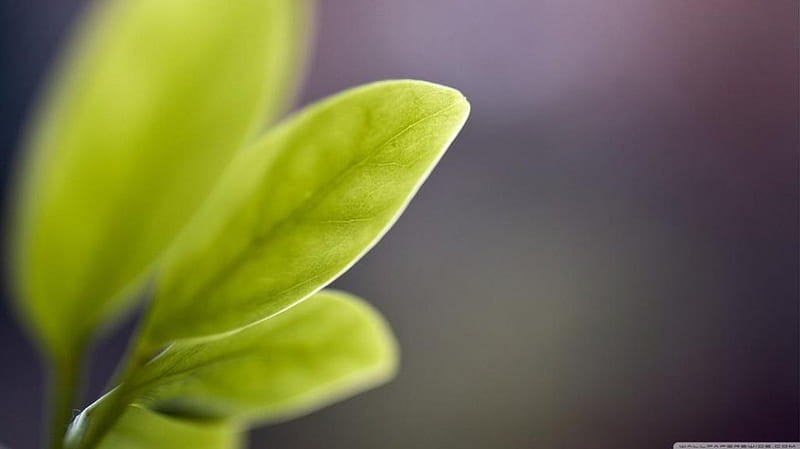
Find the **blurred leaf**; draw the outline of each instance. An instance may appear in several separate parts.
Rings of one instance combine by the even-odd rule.
[[[306,2],[295,0],[115,0],[102,3],[91,14],[55,77],[29,139],[29,156],[20,187],[14,240],[18,289],[24,313],[48,349],[61,356],[85,340],[104,317],[124,304],[153,263],[185,225],[235,151],[248,141],[285,103],[295,71]]]
[[[121,418],[98,446],[98,449],[175,449],[179,448],[204,449],[235,449],[241,447],[239,432],[232,424],[224,422],[202,422],[185,420],[167,416],[153,412],[138,406],[129,406]]]
[[[152,312],[145,329],[146,344],[155,347],[174,340],[218,334],[258,322],[294,304],[331,282],[371,248],[395,221],[462,126],[470,110],[467,101],[457,90],[421,81],[390,81],[371,84],[336,95],[311,107],[281,125],[250,148],[239,154],[222,178],[220,185],[165,262],[158,280]]]

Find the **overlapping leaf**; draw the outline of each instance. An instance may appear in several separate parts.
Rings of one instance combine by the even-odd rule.
[[[146,344],[155,348],[175,340],[207,336],[227,332],[259,321],[281,311],[325,286],[363,255],[394,222],[462,126],[470,107],[458,90],[420,81],[391,81],[372,84],[339,94],[311,107],[276,128],[250,148],[239,154],[222,178],[221,183],[171,255],[167,257],[156,288],[154,306],[144,333]]]
[[[16,275],[21,308],[44,345],[58,357],[75,351],[101,321],[130,297],[131,288],[161,254],[201,203],[235,150],[251,138],[282,107],[294,77],[305,0],[109,0],[97,6],[60,68],[29,138],[29,153],[21,183],[14,238]]]

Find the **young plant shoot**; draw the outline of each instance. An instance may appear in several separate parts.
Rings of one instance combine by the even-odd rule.
[[[171,448],[224,449],[242,447],[241,432],[252,426],[299,416],[387,381],[397,368],[397,351],[389,326],[371,306],[351,294],[324,289],[369,250],[393,224],[465,123],[470,107],[459,91],[427,82],[410,80],[382,81],[350,89],[311,105],[277,122],[299,86],[313,5],[301,0],[104,0],[94,2],[56,68],[29,129],[15,194],[10,242],[17,310],[46,359],[50,377],[49,444],[52,449],[164,449]],[[85,354],[98,334],[142,303],[139,324],[106,394],[88,404],[79,395]]]

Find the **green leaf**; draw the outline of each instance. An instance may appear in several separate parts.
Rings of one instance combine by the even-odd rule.
[[[135,288],[202,202],[234,153],[284,107],[295,74],[307,2],[295,0],[110,0],[93,10],[56,74],[30,135],[20,187],[13,242],[18,295],[24,314],[46,347],[56,354],[69,352],[88,338],[100,320],[128,303]]]
[[[97,447],[101,449],[173,449],[180,448],[203,449],[234,449],[242,447],[239,431],[232,424],[224,422],[203,422],[184,420],[159,414],[138,406],[129,406],[121,418]]]
[[[155,409],[183,416],[265,421],[281,420],[304,414],[387,381],[395,372],[397,357],[394,339],[385,321],[372,307],[354,296],[342,292],[326,290],[318,293],[302,303],[270,319],[236,333],[210,341],[194,343],[177,343],[139,371],[125,388],[133,400]]]
[[[104,435],[114,408],[131,403],[142,405],[162,413],[197,420],[226,420],[245,424],[256,422],[283,420],[301,415],[385,382],[394,374],[397,362],[396,344],[386,323],[375,310],[361,300],[349,294],[325,290],[281,314],[235,333],[210,341],[176,343],[145,365],[136,369],[125,382],[82,412],[71,425],[68,437],[69,447],[87,447],[86,435]]]
[[[350,90],[318,103],[279,126],[247,150],[239,154],[224,175],[219,186],[165,262],[157,284],[154,305],[143,335],[152,348],[175,340],[223,333],[261,321],[295,304],[332,281],[367,252],[393,224],[461,128],[470,110],[467,101],[457,90],[421,81],[385,81]]]

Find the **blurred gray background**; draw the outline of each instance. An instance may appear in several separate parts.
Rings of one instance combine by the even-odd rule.
[[[252,432],[253,448],[670,448],[674,441],[800,441],[800,235],[800,111],[800,5],[794,0],[424,0],[329,0],[318,13],[317,44],[301,105],[355,84],[385,78],[419,78],[455,86],[470,98],[473,112],[467,126],[406,213],[386,238],[336,285],[372,300],[394,326],[403,351],[402,371],[393,383],[305,418]],[[2,0],[0,51],[0,138],[5,179],[33,93],[84,0]],[[36,447],[41,395],[39,362],[5,307],[0,313],[0,442],[14,448]],[[97,349],[91,392],[96,394],[116,360],[127,328]]]

